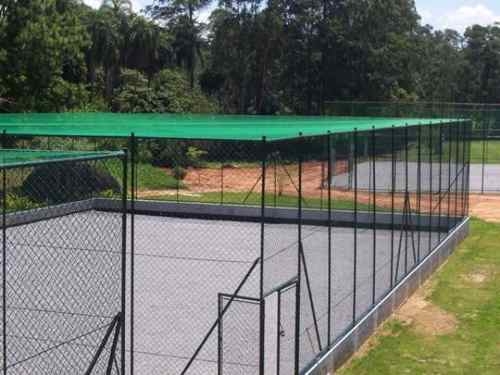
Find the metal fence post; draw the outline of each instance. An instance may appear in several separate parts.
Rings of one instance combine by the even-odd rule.
[[[223,301],[224,294],[218,293],[218,315],[219,323],[217,329],[218,334],[217,337],[217,375],[223,375],[223,325],[222,312],[224,308]]]
[[[6,201],[7,196],[6,187],[7,187],[6,180],[6,169],[4,166],[2,169],[2,334],[3,356],[3,374],[7,375],[7,303],[6,294],[7,284],[6,286],[7,280],[6,273],[7,269],[6,264],[6,254],[7,250],[6,248],[7,244],[6,239],[7,238],[6,221],[7,202]],[[2,147],[5,147],[6,141],[6,131],[3,129],[2,136]]]
[[[358,184],[357,161],[357,152],[358,154],[357,145],[357,128],[355,128],[353,134],[353,157],[354,163],[353,167],[354,173],[354,194],[353,231],[353,252],[354,250],[353,259],[353,294],[352,317],[352,326],[354,326],[356,321],[356,309],[357,287],[357,221],[358,219],[357,214],[358,206],[357,202],[358,196]]]
[[[279,289],[277,293],[277,325],[276,329],[277,333],[276,338],[277,342],[276,353],[276,375],[280,375],[280,368],[281,340],[281,307],[282,289]]]
[[[486,154],[487,131],[487,125],[483,122],[485,121],[481,121],[482,131],[482,160],[481,165],[482,163],[481,180],[481,194],[484,194],[485,174]]]
[[[126,336],[125,332],[126,316],[126,261],[127,239],[127,196],[128,192],[127,181],[128,177],[127,173],[128,163],[128,151],[124,149],[124,154],[122,158],[122,166],[123,170],[122,181],[122,266],[121,264],[122,270],[122,286],[121,294],[122,292],[121,323],[121,356],[121,373],[125,375],[125,357],[126,353],[125,344]]]
[[[131,177],[131,196],[130,211],[131,215],[130,222],[130,287],[130,375],[134,375],[134,330],[135,286],[135,211],[136,183],[136,141],[135,134],[131,132],[130,139],[130,155]]]
[[[405,240],[404,267],[404,272],[406,276],[408,272],[408,219],[407,215],[411,217],[410,199],[409,190],[409,186],[408,182],[409,178],[408,163],[408,147],[409,143],[408,128],[408,124],[405,124],[404,131],[404,137],[405,139],[404,143],[405,161],[405,201],[403,211],[403,220]],[[406,205],[408,201],[408,210],[406,210],[407,206]],[[399,255],[398,257],[398,267],[399,265]]]
[[[395,224],[394,220],[395,208],[395,201],[394,201],[396,173],[395,166],[395,129],[394,124],[391,129],[391,237],[390,270],[390,288],[392,289],[394,285],[394,228]]]
[[[299,146],[303,146],[302,133],[299,133],[298,165],[298,199],[297,203],[298,207],[298,230],[297,264],[297,281],[295,315],[295,355],[294,362],[295,374],[298,375],[300,370],[300,316],[301,311],[300,307],[301,293],[301,253],[302,231],[302,166],[303,154],[302,156],[303,148]]]
[[[375,305],[376,295],[376,265],[377,235],[376,220],[377,222],[376,214],[377,216],[376,209],[376,146],[375,131],[375,127],[372,127],[371,138],[372,165],[372,177],[373,181],[372,190],[372,221],[373,219],[372,228],[372,288],[372,305]]]
[[[432,124],[428,124],[429,134],[429,229],[428,227],[429,235],[428,240],[429,244],[428,249],[429,254],[432,250],[432,228],[433,222],[432,224],[433,218],[433,128]]]
[[[421,131],[422,127],[418,125],[417,130],[417,148],[418,146],[417,153],[417,188],[417,226],[417,261],[419,264],[421,257],[421,218],[422,214],[421,209],[421,171],[422,167],[421,154],[421,146],[422,142]]]
[[[327,137],[327,154],[328,162],[327,169],[327,177],[328,181],[327,188],[328,189],[327,196],[328,222],[328,293],[327,300],[328,306],[327,315],[328,319],[327,326],[327,346],[329,347],[331,343],[332,313],[331,309],[332,295],[332,259],[333,261],[332,252],[332,202],[331,198],[332,172],[332,149],[331,134],[328,130]]]
[[[448,177],[447,200],[447,232],[451,231],[450,230],[450,224],[451,214],[450,210],[451,202],[452,184],[451,175],[451,169],[452,149],[453,145],[452,140],[452,126],[453,125],[449,124],[447,125],[448,129]]]
[[[441,241],[441,226],[442,204],[442,172],[443,140],[443,126],[442,121],[439,125],[439,141],[438,145],[439,149],[439,175],[438,179],[439,179],[438,202],[438,243],[442,242]]]
[[[266,137],[262,137],[262,156],[261,165],[262,169],[261,188],[261,235],[260,242],[261,240],[260,259],[260,275],[259,296],[260,302],[259,306],[260,310],[259,335],[259,351],[260,355],[259,362],[259,374],[263,375],[265,370],[265,347],[264,349],[265,341],[265,316],[264,293],[264,266],[265,250],[264,246],[265,240],[264,236],[265,222],[265,204],[266,202],[265,197],[266,189],[265,185],[266,179],[266,162],[267,156]]]

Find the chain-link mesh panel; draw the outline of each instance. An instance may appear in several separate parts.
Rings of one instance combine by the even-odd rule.
[[[259,342],[260,332],[259,328],[260,312],[260,300],[236,296],[222,318],[219,329],[219,339],[218,356],[219,374],[229,374],[233,375],[242,374],[259,374],[260,352],[259,350],[260,346]],[[220,295],[219,310],[222,314],[224,308],[231,298],[231,295]]]
[[[261,162],[262,148],[260,143],[252,142],[192,141],[168,140],[142,140],[138,139],[139,158],[137,162],[137,195],[139,199],[155,200],[177,202],[193,202],[200,203],[223,204],[259,205],[261,190]]]
[[[97,373],[122,374],[121,337],[123,332],[122,303],[123,214],[95,211],[94,200],[102,196],[122,198],[123,165],[121,158],[115,157],[109,159],[55,162],[2,170],[4,181],[3,195],[5,248],[5,319],[6,329],[4,333],[6,341],[5,356],[7,373],[14,374]]]
[[[468,135],[470,124],[458,123],[417,127],[413,126],[325,135],[321,137],[301,137],[295,140],[269,142],[149,140],[130,139],[134,151],[136,212],[134,216],[134,294],[134,365],[137,374],[163,373],[188,374],[225,372],[258,371],[259,365],[267,373],[292,373],[297,364],[302,371],[321,353],[340,338],[429,254],[468,212]],[[221,293],[233,294],[250,268],[262,254],[263,261],[245,281],[236,295],[265,302],[265,321],[259,308],[241,312],[241,302],[229,307],[219,327],[220,306],[216,302]],[[234,334],[220,346],[219,329],[229,326]],[[123,142],[99,140],[96,144],[112,148],[123,146]],[[112,188],[98,194],[100,198],[115,197]],[[252,346],[242,344],[251,335]],[[296,283],[298,288],[286,289],[282,288]],[[262,270],[262,295],[259,287]]]
[[[232,221],[192,219],[141,215],[135,215],[135,279],[134,296],[135,302],[134,333],[135,368],[138,374],[160,371],[176,374],[182,371],[218,316],[217,305],[217,297],[219,293],[232,293],[244,277],[249,268],[259,256],[260,246],[260,225],[256,223],[247,223]],[[217,361],[217,342],[212,337],[204,346],[190,370],[201,369],[205,363],[209,374],[210,364]],[[254,272],[240,291],[246,295],[258,296],[258,273]]]

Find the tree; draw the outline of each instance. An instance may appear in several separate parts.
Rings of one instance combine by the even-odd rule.
[[[469,100],[488,103],[500,101],[500,26],[496,25],[485,27],[476,25],[467,29],[465,33],[465,46],[464,53],[467,64],[465,75],[469,83],[467,90]]]
[[[18,0],[9,4],[7,9],[2,9],[4,22],[1,45],[4,46],[3,58],[4,62],[0,67],[0,72],[7,95],[17,102],[20,108],[40,111],[49,110],[64,110],[76,105],[75,101],[82,99],[85,94],[81,85],[85,78],[84,50],[89,42],[84,28],[79,19],[80,4],[75,0]]]
[[[196,18],[195,13],[201,10],[210,4],[211,0],[154,0],[153,5],[147,7],[146,10],[154,19],[164,21],[168,29],[174,36],[173,49],[174,47],[177,63],[184,66],[189,74],[191,90],[195,83],[195,74],[197,58],[202,57],[201,50],[203,42],[201,35],[203,28]]]

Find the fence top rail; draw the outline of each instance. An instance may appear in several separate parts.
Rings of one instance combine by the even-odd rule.
[[[25,167],[51,163],[73,162],[111,158],[124,157],[124,151],[106,152],[89,152],[67,151],[38,150],[22,149],[0,149],[0,169],[6,169],[20,167]]]
[[[144,114],[92,113],[67,113],[61,114],[39,113],[31,114],[0,114],[0,126],[8,135],[25,136],[95,137],[112,137],[125,138],[133,134],[138,138],[157,138],[203,140],[259,141],[265,138],[270,141],[297,138],[301,136],[315,136],[339,133],[349,133],[355,130],[364,131],[397,127],[427,125],[435,125],[443,123],[455,123],[462,120],[443,118],[411,118],[377,117],[327,116],[264,116],[250,115]]]
[[[493,107],[500,108],[500,103],[490,103],[468,102],[443,102],[421,101],[377,101],[349,100],[333,100],[329,101],[325,101],[325,104],[367,104],[390,105],[412,105],[416,106],[420,105],[437,106],[452,106],[475,107]]]

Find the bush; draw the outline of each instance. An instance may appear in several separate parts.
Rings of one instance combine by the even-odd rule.
[[[8,212],[15,212],[32,209],[36,208],[41,205],[37,203],[32,201],[27,197],[14,194],[7,194],[6,199],[6,206]]]
[[[184,168],[180,166],[175,166],[172,171],[173,176],[176,180],[183,181],[187,174],[187,170]]]
[[[191,89],[187,78],[184,73],[176,69],[164,69],[154,76],[150,83],[145,75],[136,70],[124,69],[121,73],[119,87],[114,91],[114,95],[112,103],[112,110],[118,112],[152,112],[161,113],[165,112],[176,113],[196,113],[217,112],[217,107],[213,101],[201,92],[199,88]]]
[[[29,199],[36,202],[59,203],[86,199],[107,191],[120,192],[120,186],[113,176],[88,164],[65,164],[49,164],[35,167],[31,173],[25,180],[22,185],[21,190]]]

